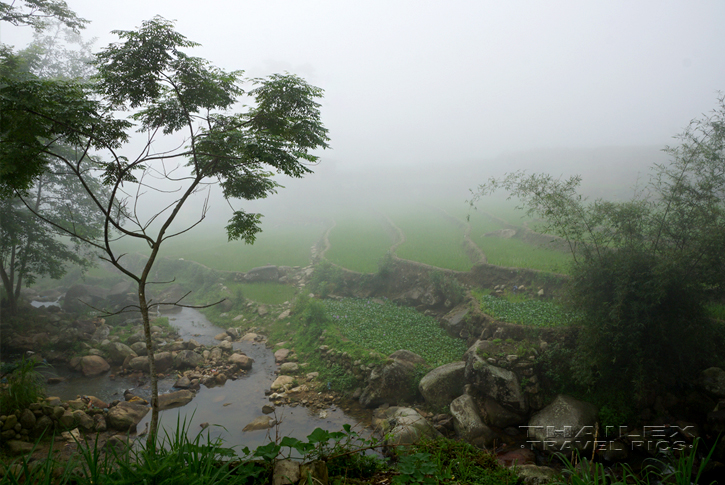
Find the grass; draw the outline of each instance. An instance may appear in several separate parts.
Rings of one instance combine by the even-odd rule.
[[[325,300],[324,304],[328,315],[343,336],[356,344],[386,355],[401,349],[409,350],[423,357],[429,366],[436,367],[461,359],[466,347],[463,341],[449,337],[434,318],[422,314],[411,308],[399,306],[387,300],[381,302],[363,299],[344,299],[342,300]]]
[[[463,271],[467,271],[473,266],[463,247],[463,237],[465,229],[449,219],[438,211],[421,208],[420,209],[397,212],[390,215],[391,219],[403,232],[406,241],[397,248],[396,254],[401,258],[419,262],[442,268]]]
[[[37,370],[38,367],[44,367],[46,364],[39,363],[32,359],[23,356],[21,359],[12,363],[3,363],[0,368],[0,377],[3,381],[0,385],[0,413],[4,414],[9,414],[17,410],[22,410],[28,407],[32,403],[38,402],[38,398],[45,396],[45,390],[42,377]]]
[[[481,304],[481,311],[501,321],[539,327],[550,327],[571,325],[577,322],[580,317],[575,313],[566,310],[559,304],[552,301],[514,297],[509,299],[488,294],[478,293],[477,297]]]
[[[517,239],[503,239],[495,237],[483,237],[483,234],[472,235],[472,239],[487,256],[488,263],[507,267],[528,268],[557,273],[568,274],[572,260],[571,254],[535,246]]]
[[[385,222],[381,216],[369,213],[352,213],[336,219],[336,225],[329,234],[330,249],[325,253],[325,257],[331,262],[350,270],[365,273],[375,273],[378,268],[378,262],[388,251],[393,243],[393,239],[385,226]]]

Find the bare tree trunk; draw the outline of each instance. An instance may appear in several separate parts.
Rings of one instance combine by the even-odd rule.
[[[149,370],[151,381],[151,400],[152,414],[147,441],[147,445],[151,450],[155,450],[158,431],[159,405],[158,404],[158,383],[154,352],[154,345],[151,334],[149,314],[149,310],[145,293],[146,280],[141,280],[138,285],[139,304],[142,317],[149,364]]]

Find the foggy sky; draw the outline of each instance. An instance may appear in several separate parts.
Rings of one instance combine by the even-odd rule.
[[[339,162],[341,170],[427,162],[440,163],[496,157],[504,153],[540,148],[638,145],[663,146],[692,119],[714,108],[718,90],[725,90],[725,2],[717,1],[434,1],[404,1],[214,0],[203,2],[183,0],[125,0],[121,2],[100,2],[96,0],[66,0],[77,14],[92,21],[83,36],[98,37],[98,49],[117,39],[109,31],[132,29],[157,14],[176,21],[178,31],[204,46],[193,52],[226,69],[243,69],[253,77],[287,70],[326,90],[322,119],[329,129],[332,149],[322,156]],[[0,41],[20,47],[30,39],[30,30],[3,25]]]

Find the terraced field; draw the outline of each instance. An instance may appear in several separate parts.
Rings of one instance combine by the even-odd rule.
[[[326,260],[353,271],[368,273],[375,273],[378,269],[378,262],[390,249],[394,242],[390,228],[381,214],[370,212],[357,212],[336,216],[336,224],[329,234],[330,247],[325,254]]]

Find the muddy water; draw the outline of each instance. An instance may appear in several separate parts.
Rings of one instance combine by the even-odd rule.
[[[277,408],[276,415],[280,423],[276,429],[247,432],[241,431],[249,422],[262,415],[262,406],[270,403],[264,392],[269,389],[275,377],[276,366],[272,352],[261,343],[237,342],[232,345],[255,360],[252,370],[245,376],[235,381],[228,380],[224,386],[209,388],[202,386],[193,400],[183,407],[160,412],[160,426],[172,434],[176,428],[177,421],[187,422],[189,436],[193,437],[202,430],[201,423],[210,423],[203,436],[208,433],[212,439],[222,437],[227,446],[248,446],[252,448],[268,442],[270,432],[273,439],[275,432],[283,436],[290,436],[303,439],[317,427],[333,431],[340,430],[345,423],[355,427],[359,433],[364,434],[356,418],[335,407],[322,411],[311,411],[301,406],[296,407],[286,406]],[[112,381],[108,375],[90,379],[76,376],[66,382],[50,387],[47,392],[65,399],[74,398],[79,394],[94,395],[104,400],[122,399],[124,389],[133,389],[134,393],[143,396],[149,396],[148,378],[141,382],[119,377]],[[169,320],[184,340],[194,339],[205,345],[215,345],[214,336],[224,331],[207,320],[205,316],[193,309],[185,308],[180,312],[170,316]],[[159,393],[171,391],[174,380],[166,378],[159,381]],[[150,419],[150,413],[137,427],[141,431]]]

